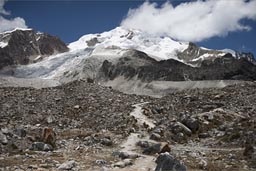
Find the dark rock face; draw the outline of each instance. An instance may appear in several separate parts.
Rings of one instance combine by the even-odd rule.
[[[205,54],[209,54],[216,55],[222,54],[223,52],[215,50],[211,50],[205,49],[199,47],[195,44],[190,42],[188,48],[182,52],[178,52],[177,54],[178,58],[185,61],[186,63],[193,64],[193,65],[196,64],[200,66],[200,65],[202,61],[203,60],[197,61],[193,61],[193,59],[195,59]]]
[[[123,76],[128,79],[134,78],[135,76],[139,79],[145,82],[156,81],[169,81],[208,80],[256,80],[256,65],[249,61],[245,58],[235,58],[230,54],[217,58],[212,61],[203,61],[200,67],[193,67],[172,59],[161,61],[157,61],[151,58],[144,53],[135,50],[131,50],[130,53],[125,54],[124,57],[120,58],[117,63],[114,64],[106,60],[103,64],[100,70],[100,77],[107,79],[112,80],[119,76]]]
[[[213,50],[200,47],[195,44],[190,42],[187,49],[181,52],[178,52],[177,55],[178,59],[183,60],[185,63],[200,67],[199,66],[203,65],[201,64],[206,61],[211,62],[218,58],[219,58],[225,54],[227,54],[222,51],[218,50]],[[235,52],[233,57],[237,59],[241,59],[241,58],[245,59],[250,62],[254,64],[256,64],[256,62],[252,53],[239,52]],[[202,56],[204,55],[212,57],[205,59],[197,59]],[[233,55],[229,54],[230,55],[232,56]]]
[[[52,36],[48,34],[42,33],[36,33],[35,31],[31,30],[16,30],[12,32],[8,32],[0,34],[0,42],[4,42],[8,45],[0,47],[0,69],[6,66],[19,64],[24,65],[35,62],[39,59],[43,58],[45,56],[51,55],[55,53],[59,53],[68,51],[68,49],[64,42],[61,41],[58,37]]]

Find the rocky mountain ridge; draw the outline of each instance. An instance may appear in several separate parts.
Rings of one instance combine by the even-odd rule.
[[[52,55],[35,63],[27,65],[21,65],[5,69],[0,71],[1,74],[25,79],[52,79],[60,84],[82,79],[85,80],[92,80],[103,85],[110,85],[107,81],[112,81],[111,85],[115,88],[117,83],[120,88],[121,84],[117,80],[123,79],[127,83],[131,85],[137,86],[136,82],[149,83],[155,81],[193,81],[216,80],[237,80],[250,81],[256,79],[255,74],[256,63],[252,53],[240,53],[230,50],[213,50],[200,47],[192,43],[180,42],[175,41],[168,37],[161,37],[142,32],[138,30],[129,30],[119,27],[110,31],[99,34],[91,34],[83,36],[78,40],[68,45],[69,51],[64,53]],[[18,34],[34,35],[33,40],[47,42],[41,34],[36,34],[31,30],[25,30]],[[50,53],[54,53],[55,44],[53,43],[52,47],[45,47],[39,52],[45,54]],[[30,44],[31,54],[38,52]],[[28,44],[25,40],[23,44]],[[8,45],[2,49],[8,48]]]
[[[6,66],[15,65],[25,65],[36,62],[41,60],[45,57],[52,55],[56,53],[60,53],[68,51],[68,48],[63,41],[61,41],[58,37],[49,35],[50,34],[36,32],[31,29],[17,29],[8,32],[0,33],[0,69]]]

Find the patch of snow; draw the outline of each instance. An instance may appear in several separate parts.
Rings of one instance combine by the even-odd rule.
[[[102,58],[106,59],[117,58],[122,56],[127,50],[122,49],[118,48],[114,48],[110,47],[106,48],[99,46],[95,48],[92,52],[90,56],[90,57],[99,56]]]
[[[43,56],[39,55],[33,60],[36,61],[42,57]]]
[[[8,31],[7,31],[0,33],[1,34],[8,34],[18,30],[25,31],[30,31],[34,29],[28,28],[15,28],[15,29]]]
[[[230,49],[222,49],[224,50],[220,50],[225,53],[229,53],[232,54],[233,57],[236,57],[236,52],[234,50]]]
[[[199,57],[192,60],[194,62],[200,60],[204,60],[214,57],[220,57],[225,55],[227,53],[223,53],[215,54],[206,53],[204,54]]]
[[[0,48],[4,48],[4,47],[8,46],[8,42],[0,42]]]

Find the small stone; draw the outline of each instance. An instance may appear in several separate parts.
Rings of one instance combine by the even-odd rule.
[[[129,154],[126,152],[120,152],[119,155],[120,158],[123,159],[129,158]]]
[[[104,145],[109,146],[113,145],[113,142],[110,140],[112,139],[104,138],[102,139],[101,140],[101,144]]]
[[[171,150],[171,149],[168,143],[161,143],[161,148],[159,153],[161,153],[170,152]]]
[[[148,141],[140,141],[136,143],[136,145],[141,147],[144,148],[148,148],[150,146]]]
[[[54,122],[55,118],[51,115],[49,116],[48,116],[46,120],[48,124],[50,124]]]
[[[135,159],[139,157],[139,155],[135,154],[130,154],[126,152],[121,152],[120,151],[119,156],[121,159],[125,159],[130,158],[131,159]]]
[[[199,163],[200,168],[205,170],[206,168],[207,170],[207,165],[208,165],[206,161],[202,159],[201,160]]]
[[[136,132],[135,128],[130,128],[129,131],[129,133],[135,133]]]
[[[9,128],[2,128],[1,131],[3,134],[7,134],[11,132],[7,129]]]
[[[101,165],[106,165],[107,163],[107,161],[105,160],[97,160],[94,162],[98,165],[103,166]]]
[[[8,142],[6,135],[4,135],[0,130],[0,143],[3,143],[1,144],[6,145]]]
[[[37,169],[39,167],[36,165],[30,165],[29,164],[28,169]]]
[[[202,138],[206,138],[210,137],[210,134],[209,133],[200,133],[198,136],[198,137],[204,139]]]
[[[75,109],[79,109],[81,107],[79,105],[75,105],[74,108]]]
[[[115,167],[124,168],[125,167],[133,164],[131,160],[132,159],[125,159],[122,161],[120,161],[114,164],[113,166]]]
[[[248,143],[249,144],[245,144],[245,148],[243,154],[245,156],[250,158],[253,154],[255,150],[254,149],[253,145]]]
[[[75,167],[76,163],[74,160],[70,160],[72,161],[68,161],[66,162],[61,164],[58,168],[58,170],[70,170]]]
[[[157,141],[158,141],[162,138],[161,137],[160,135],[156,133],[152,133],[150,137],[150,139]]]
[[[53,149],[53,147],[51,145],[43,143],[44,142],[34,142],[29,149],[35,151],[52,151]]]

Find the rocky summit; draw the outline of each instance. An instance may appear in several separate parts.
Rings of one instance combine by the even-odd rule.
[[[175,41],[169,37],[161,37],[137,30],[130,30],[119,27],[107,32],[82,36],[78,41],[71,43],[67,46],[57,37],[27,29],[23,30],[18,29],[0,34],[0,167],[1,171],[14,171],[36,170],[40,171],[57,170],[90,171],[184,171],[189,170],[196,171],[200,170],[217,171],[241,171],[256,170],[256,81],[256,70],[255,59],[251,53],[244,53],[231,50],[216,50],[199,47],[193,43]]]
[[[15,29],[17,30],[1,33],[0,34],[0,69],[7,66],[14,65],[19,65],[19,64],[23,65],[36,62],[47,56],[52,55],[55,53],[65,52],[69,50],[68,49],[64,42],[59,39],[58,37],[54,36],[44,33],[38,33],[31,29]]]

